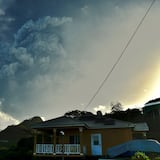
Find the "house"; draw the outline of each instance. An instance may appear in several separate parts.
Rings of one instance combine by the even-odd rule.
[[[106,156],[107,149],[113,146],[126,142],[135,138],[134,133],[142,134],[141,135],[142,138],[145,138],[145,132],[148,131],[148,126],[144,123],[139,125],[134,123],[113,119],[108,119],[102,116],[91,114],[93,115],[85,115],[77,117],[67,116],[63,116],[53,119],[39,123],[33,126],[35,132],[34,139],[34,156],[38,156],[46,158],[47,157],[74,157],[97,156]]]
[[[156,98],[156,99],[151,100],[146,103],[145,104],[143,108],[143,111],[144,115],[153,119],[160,118],[160,98]]]
[[[146,103],[145,104],[143,108],[144,121],[147,122],[148,126],[149,126],[150,130],[147,135],[148,138],[155,139],[159,141],[160,141],[160,133],[159,135],[160,128],[160,124],[159,126],[160,120],[160,98],[155,98],[157,99],[153,99],[149,101]]]

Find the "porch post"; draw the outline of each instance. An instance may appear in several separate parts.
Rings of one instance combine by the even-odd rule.
[[[37,138],[37,132],[35,128],[34,130],[34,150],[33,155],[36,155],[36,150]]]
[[[44,144],[44,132],[42,132],[42,144]]]
[[[83,128],[81,127],[79,128],[80,136],[80,154],[83,155]]]
[[[53,128],[53,154],[56,154],[56,128]]]

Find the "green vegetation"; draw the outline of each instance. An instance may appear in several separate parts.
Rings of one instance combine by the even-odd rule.
[[[151,160],[149,158],[145,153],[141,152],[136,152],[131,158],[131,160]]]
[[[4,130],[0,132],[0,139],[5,141],[0,143],[0,160],[31,160],[35,159],[33,156],[33,141],[34,143],[33,136],[33,129],[30,127],[36,123],[41,122],[42,122],[42,119],[39,117],[33,117],[33,118],[26,120],[19,124],[14,126],[10,126],[8,127]]]
[[[23,160],[32,160],[34,159],[32,155],[33,151],[33,138],[25,138],[21,139],[18,143],[17,146],[12,145],[14,146],[12,146],[8,149],[4,149],[0,150],[0,160],[20,160],[18,159]]]
[[[131,158],[131,160],[160,160],[160,156],[159,158],[158,154],[154,153],[148,153],[147,155],[144,153],[139,151],[135,153]]]
[[[160,160],[160,157],[155,157],[154,160]]]

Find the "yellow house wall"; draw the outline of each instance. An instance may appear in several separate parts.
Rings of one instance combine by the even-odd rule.
[[[107,149],[115,145],[117,145],[121,143],[125,142],[132,139],[132,130],[127,128],[125,130],[125,128],[123,129],[108,129],[92,130],[84,130],[83,134],[83,138],[84,144],[82,144],[86,147],[87,155],[91,156],[89,155],[93,154],[91,152],[91,134],[95,134],[97,133],[101,134],[102,142],[102,155],[106,155],[106,153]]]

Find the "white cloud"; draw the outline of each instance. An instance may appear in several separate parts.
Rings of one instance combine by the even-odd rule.
[[[103,105],[99,105],[99,106],[94,108],[94,111],[97,111],[95,112],[100,111],[103,113],[107,113],[111,111],[112,110],[108,109],[109,108]]]
[[[19,121],[10,115],[0,111],[0,130],[1,130],[6,128],[6,126],[18,124],[19,122]]]
[[[19,123],[19,121],[10,115],[1,111],[0,112],[0,130],[2,130],[6,128],[6,127],[10,125],[14,125]],[[4,100],[2,97],[0,100],[0,109],[2,107]]]
[[[45,121],[45,117],[42,116],[41,118],[44,122]]]

